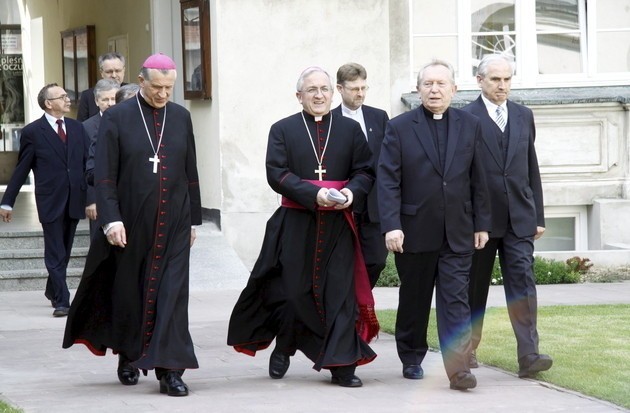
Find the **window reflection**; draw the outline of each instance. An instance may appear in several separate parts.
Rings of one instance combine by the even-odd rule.
[[[577,0],[536,0],[536,23],[538,31],[559,30],[575,30],[579,29],[579,20]]]
[[[74,38],[70,36],[62,38],[63,50],[64,84],[64,89],[73,102],[77,97],[77,92],[74,85],[75,73],[75,63],[74,65],[75,51]]]
[[[514,0],[501,2],[484,0],[472,0],[471,5],[472,54],[473,74],[476,74],[476,69],[480,61],[485,55],[492,54],[503,54],[515,60],[516,54],[515,15]]]
[[[535,241],[535,249],[538,251],[568,251],[575,250],[576,246],[575,228],[576,220],[574,217],[559,217],[555,218],[545,218],[546,227],[544,236]]]
[[[186,71],[184,76],[185,82],[185,90],[198,91],[202,90],[201,61],[200,21],[200,11],[199,7],[192,7],[184,10],[184,50],[185,65]]]
[[[536,0],[536,22],[538,58],[539,66],[537,71],[541,74],[579,73],[583,72],[581,49],[582,51],[578,0]]]

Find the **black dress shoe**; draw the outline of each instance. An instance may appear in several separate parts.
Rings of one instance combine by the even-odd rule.
[[[289,367],[290,363],[290,356],[287,354],[282,352],[276,348],[272,353],[269,360],[269,376],[274,379],[279,379],[283,378],[287,371]]]
[[[469,368],[478,368],[479,366],[478,361],[476,356],[476,352],[474,350],[470,353],[468,363]]]
[[[121,354],[119,354],[119,362],[117,372],[119,380],[123,385],[137,385],[139,378],[139,370],[136,368],[130,365],[130,360]]]
[[[69,312],[69,308],[67,307],[56,307],[52,315],[55,317],[63,317],[67,316]]]
[[[460,372],[451,377],[450,382],[450,389],[457,390],[466,390],[470,389],[475,388],[477,384],[476,377],[472,374],[468,372]]]
[[[519,367],[518,378],[530,378],[535,376],[539,372],[548,370],[552,367],[553,361],[549,355],[543,354],[531,354],[524,357],[519,360]]]
[[[361,387],[363,383],[360,378],[353,374],[346,376],[340,377],[336,376],[332,376],[331,380],[331,384],[335,384],[344,387]]]
[[[419,365],[403,365],[403,377],[407,379],[422,379],[423,377],[423,370],[421,366]]]
[[[181,378],[181,373],[177,371],[168,371],[165,375],[161,377],[160,382],[160,393],[165,394],[176,397],[181,396],[188,396],[188,388]]]

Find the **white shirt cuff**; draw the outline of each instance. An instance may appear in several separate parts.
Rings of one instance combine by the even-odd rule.
[[[111,229],[113,227],[116,225],[121,224],[122,226],[123,222],[121,221],[117,221],[110,223],[103,226],[102,229],[106,236],[107,234]]]

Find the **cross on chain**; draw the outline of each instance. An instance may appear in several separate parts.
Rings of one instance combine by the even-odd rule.
[[[153,163],[153,173],[156,174],[157,172],[158,163],[160,162],[159,157],[158,159],[157,155],[154,155],[154,157],[150,158],[149,157],[149,161]]]
[[[323,181],[322,176],[325,172],[326,174],[326,169],[322,169],[322,164],[318,165],[318,169],[317,169],[313,171],[319,175],[319,181]]]

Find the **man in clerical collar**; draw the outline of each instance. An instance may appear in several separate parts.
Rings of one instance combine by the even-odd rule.
[[[386,124],[389,119],[387,113],[383,110],[364,104],[368,89],[366,68],[357,63],[352,62],[342,65],[337,72],[337,83],[336,87],[342,98],[342,102],[337,108],[333,109],[333,113],[347,117],[356,121],[360,124],[369,146],[372,154],[372,166],[376,170]],[[372,289],[376,284],[382,271],[385,267],[388,253],[380,227],[377,198],[377,188],[375,184],[366,197],[360,197],[355,199],[353,208],[354,216],[358,228],[361,246]]]
[[[394,252],[396,265],[401,282],[396,327],[396,339],[398,354],[403,366],[403,377],[410,379],[422,379],[424,374],[421,364],[428,350],[426,335],[434,286],[436,290],[436,303],[438,334],[444,363],[451,389],[464,390],[474,388],[477,382],[467,363],[470,346],[470,311],[468,305],[468,276],[474,250],[483,248],[488,239],[491,219],[485,175],[478,146],[481,141],[481,129],[478,118],[464,111],[449,107],[456,89],[453,66],[444,61],[436,60],[427,64],[419,71],[417,87],[422,103],[421,107],[393,118],[387,125],[377,173],[378,197],[381,226],[388,250]]]
[[[190,248],[195,240],[195,225],[201,225],[201,206],[193,130],[190,114],[184,107],[169,101],[177,77],[176,66],[172,59],[162,54],[155,54],[146,59],[139,74],[140,93],[114,106],[104,113],[99,129],[94,176],[99,224],[102,228],[92,240],[83,276],[70,310],[63,346],[67,348],[76,343],[84,343],[96,355],[104,355],[108,347],[119,356],[117,374],[122,385],[137,385],[140,370],[155,370],[160,392],[173,396],[188,396],[188,387],[181,378],[185,370],[199,367],[188,327],[188,292]]]
[[[274,379],[282,379],[289,367],[291,357],[300,349],[313,363],[314,370],[327,369],[331,371],[331,383],[345,387],[361,387],[363,382],[355,375],[356,366],[371,362],[376,355],[367,344],[378,332],[369,281],[353,226],[351,208],[356,197],[365,196],[373,184],[370,152],[359,123],[330,112],[333,91],[330,76],[320,67],[309,67],[298,78],[296,96],[303,110],[273,124],[269,134],[266,159],[267,180],[272,189],[282,195],[282,205],[269,220],[260,255],[252,271],[249,282],[233,309],[228,332],[228,345],[250,356],[268,347],[275,338],[276,344],[269,361],[269,376]]]

